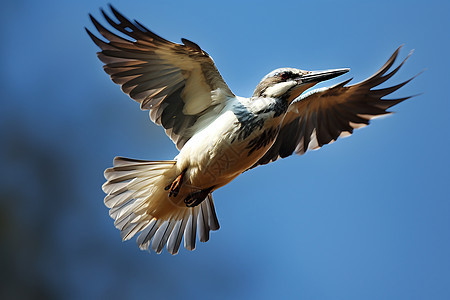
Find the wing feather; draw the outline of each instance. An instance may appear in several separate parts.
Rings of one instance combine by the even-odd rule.
[[[111,11],[115,20],[102,9],[101,13],[106,21],[117,33],[110,31],[90,15],[91,21],[103,40],[86,30],[93,41],[101,50],[98,54],[99,59],[104,63],[104,71],[110,75],[113,82],[120,85],[123,91],[140,104],[142,110],[148,110],[152,121],[164,127],[166,133],[180,149],[200,127],[206,124],[196,124],[198,118],[205,115],[211,115],[206,119],[212,121],[219,112],[217,106],[224,107],[226,100],[235,96],[228,87],[218,71],[211,57],[196,44],[186,39],[182,39],[182,44],[173,43],[153,33],[140,23],[136,21],[130,21],[117,11],[114,7],[110,6]],[[222,93],[225,97],[211,97],[218,92]]]
[[[401,47],[399,47],[383,66],[374,74],[363,81],[353,85],[346,86],[351,79],[342,82],[328,88],[317,89],[302,95],[291,103],[281,126],[280,131],[273,145],[266,153],[253,167],[271,162],[291,155],[295,152],[300,155],[305,153],[308,149],[316,149],[333,142],[340,137],[351,135],[355,129],[363,127],[369,124],[372,118],[390,113],[387,109],[411,97],[405,97],[393,99],[382,99],[386,96],[396,91],[408,83],[419,74],[399,84],[386,88],[374,89],[385,82],[398,72],[412,52],[396,67],[390,71],[395,62]]]

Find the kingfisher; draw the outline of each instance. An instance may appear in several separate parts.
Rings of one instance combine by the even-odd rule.
[[[296,154],[300,155],[335,141],[339,138],[351,135],[355,129],[366,126],[373,118],[391,113],[387,109],[409,98],[383,99],[388,95],[399,89],[414,78],[390,87],[375,89],[397,73],[411,53],[395,69],[393,66],[401,47],[397,49],[384,65],[373,75],[361,82],[349,85],[351,78],[333,86],[306,91],[318,83],[348,73],[348,68],[333,69],[322,71],[309,71],[293,68],[279,68],[266,75],[256,87],[252,96],[248,98],[236,96],[224,81],[210,55],[194,42],[183,38],[180,44],[171,42],[157,35],[136,20],[130,21],[110,5],[112,16],[101,9],[102,16],[113,29],[107,29],[90,14],[90,18],[100,37],[85,28],[91,39],[102,50],[96,54],[104,65],[104,70],[121,89],[140,105],[141,110],[148,110],[151,121],[164,128],[166,134],[175,144],[180,153],[172,160],[154,161],[115,157],[111,168],[106,169],[104,173],[106,181],[102,187],[106,195],[104,202],[123,240],[128,240],[137,235],[137,244],[141,250],[153,250],[159,254],[166,247],[169,253],[178,254],[182,240],[186,249],[195,250],[197,236],[202,243],[209,240],[210,232],[220,228],[212,197],[214,191],[230,182],[242,173],[256,167]]]

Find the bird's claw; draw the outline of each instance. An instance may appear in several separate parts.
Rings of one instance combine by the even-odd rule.
[[[207,189],[198,191],[191,194],[187,197],[184,200],[185,205],[188,207],[193,207],[197,206],[203,202],[208,195],[212,190],[212,187]]]
[[[204,199],[199,200],[198,198],[194,198],[193,196],[191,196],[187,197],[184,201],[184,202],[186,206],[187,207],[194,207],[200,204]]]
[[[184,170],[180,175],[175,178],[175,179],[172,183],[165,187],[165,190],[169,190],[169,197],[177,197],[178,194],[181,188],[182,183],[185,172]]]

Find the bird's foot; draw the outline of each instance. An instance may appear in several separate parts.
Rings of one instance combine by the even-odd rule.
[[[175,179],[172,183],[165,187],[165,190],[169,190],[169,197],[177,197],[178,194],[181,188],[182,183],[185,172],[184,170],[180,175],[175,178]]]
[[[196,198],[191,197],[193,196],[188,196],[184,201],[186,207],[194,207],[200,204],[204,199],[203,197],[202,199]]]
[[[192,193],[184,200],[185,205],[188,207],[194,207],[202,203],[211,191],[212,189],[213,188],[209,188],[207,189]]]

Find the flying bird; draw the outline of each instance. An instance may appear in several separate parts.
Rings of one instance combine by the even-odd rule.
[[[141,110],[148,110],[152,121],[163,128],[180,152],[173,160],[161,161],[139,160],[121,157],[114,158],[113,167],[106,169],[103,190],[107,195],[104,200],[115,225],[121,232],[122,239],[127,240],[138,234],[137,243],[141,250],[152,249],[159,254],[167,244],[168,253],[177,254],[184,236],[184,247],[189,250],[195,249],[197,231],[200,242],[209,241],[210,231],[220,229],[211,195],[214,191],[230,182],[245,171],[289,156],[295,153],[300,155],[311,149],[317,149],[342,137],[352,134],[355,129],[365,126],[375,117],[390,114],[387,109],[409,98],[382,99],[406,84],[414,78],[388,88],[375,88],[389,79],[399,70],[409,56],[394,69],[393,65],[399,53],[400,47],[374,75],[359,83],[348,85],[351,78],[333,86],[304,92],[318,83],[341,75],[348,72],[347,68],[318,71],[307,71],[294,68],[279,68],[266,75],[256,87],[251,98],[237,97],[226,84],[208,53],[195,43],[181,38],[182,44],[173,43],[157,35],[135,20],[131,22],[110,5],[113,17],[101,10],[106,21],[114,30],[109,30],[90,15],[91,21],[101,36],[97,37],[86,29],[93,42],[102,50],[96,54],[104,64],[104,70],[121,89],[140,105]]]

